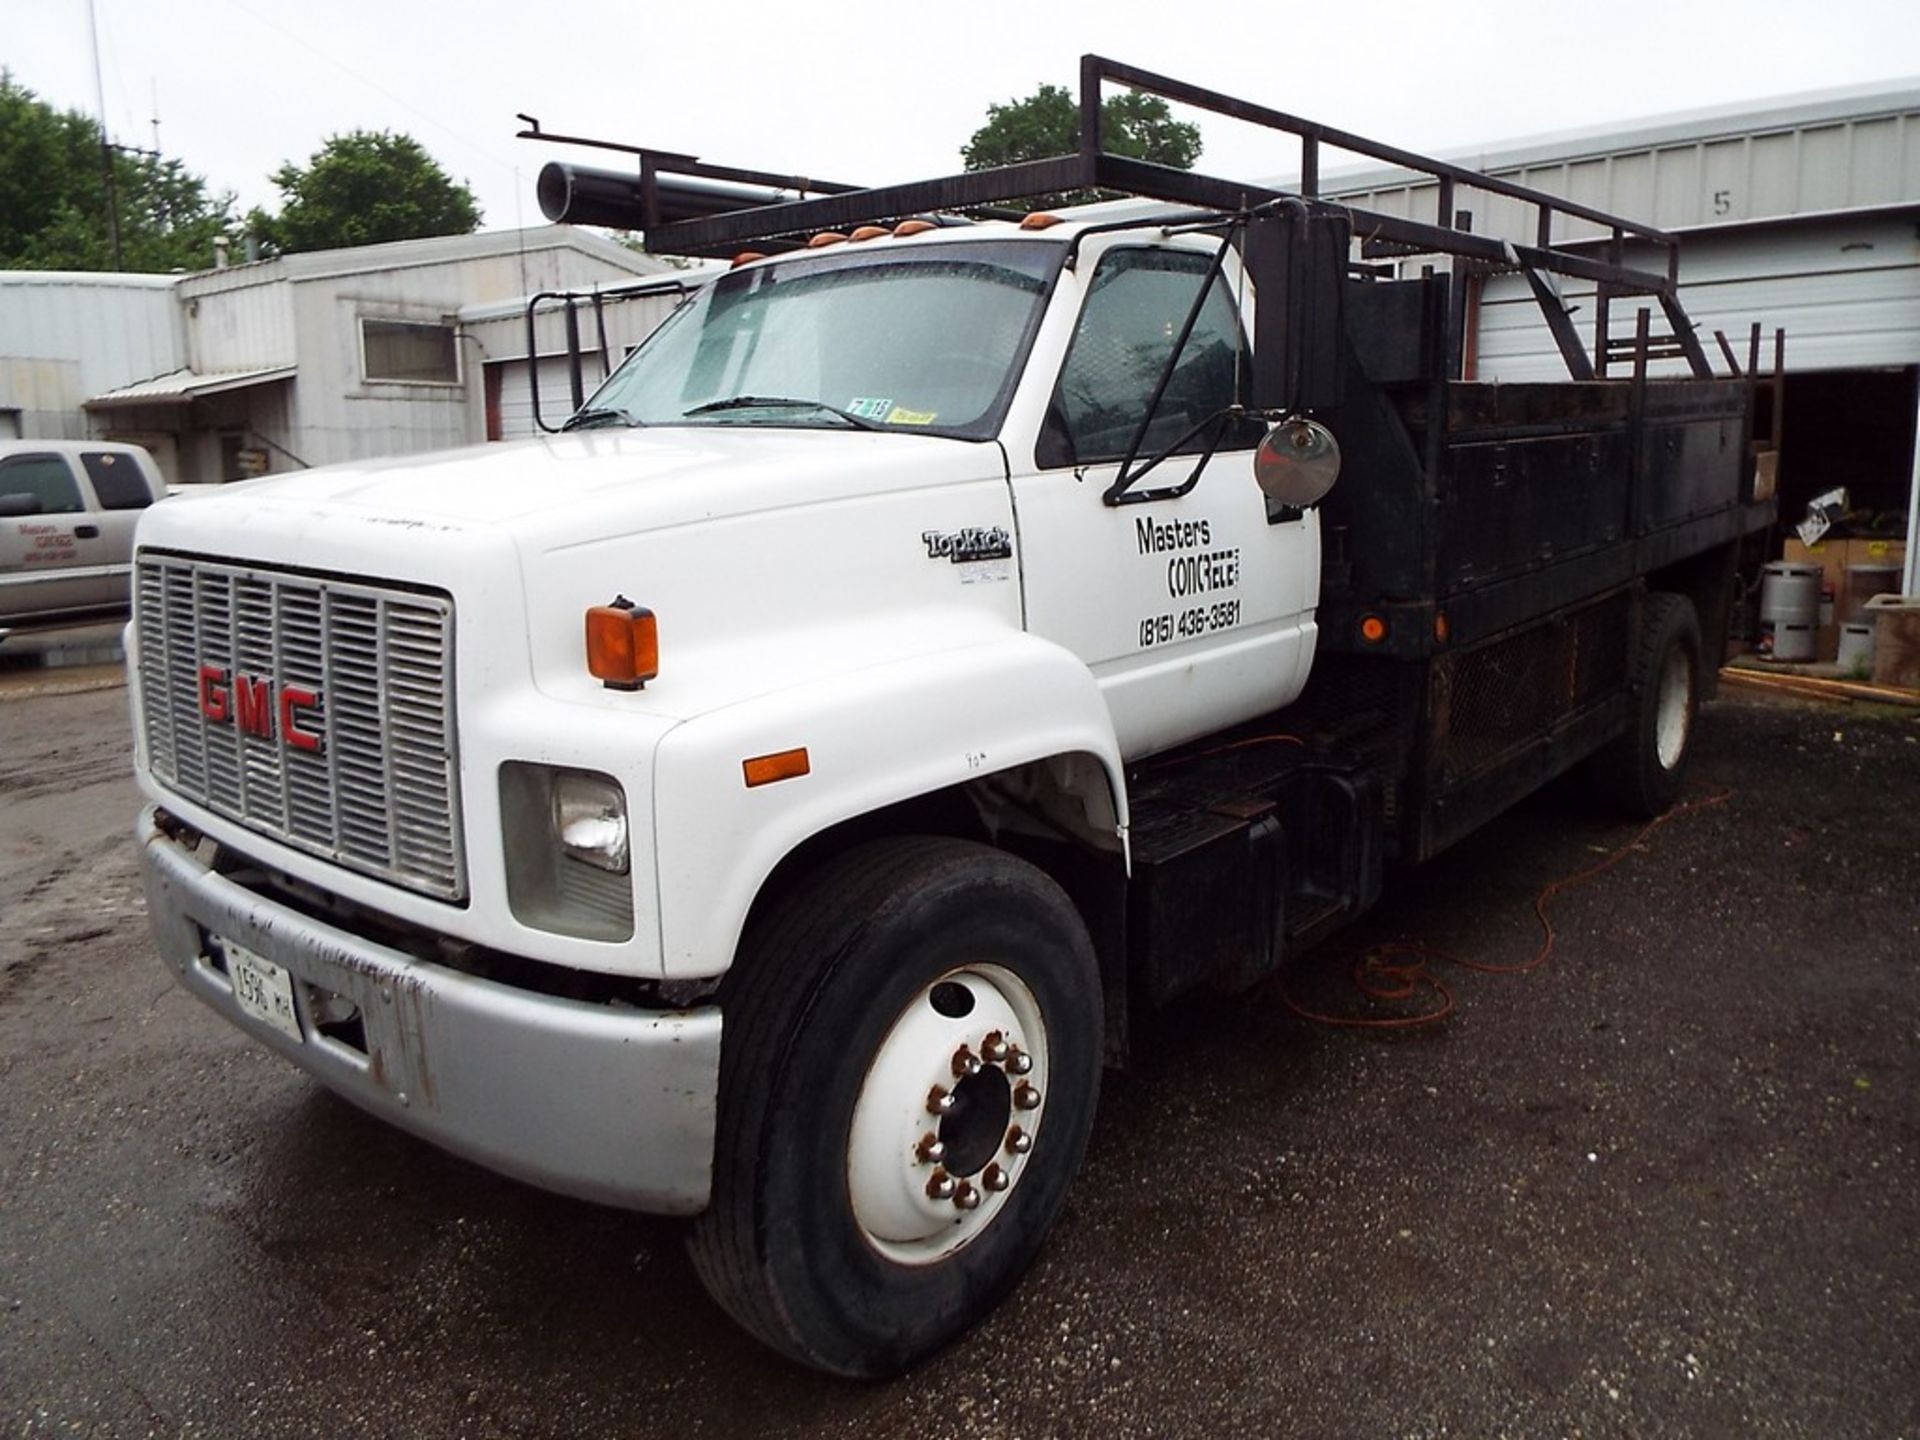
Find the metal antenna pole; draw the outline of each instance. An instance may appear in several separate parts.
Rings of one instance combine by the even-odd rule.
[[[123,262],[115,183],[113,151],[108,136],[104,107],[104,95],[98,39],[97,19],[94,0],[88,0],[88,18],[96,92],[96,108],[100,134],[100,143],[112,262],[112,268],[117,271],[123,269]]]

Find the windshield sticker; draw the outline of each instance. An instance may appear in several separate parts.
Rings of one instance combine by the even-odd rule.
[[[891,424],[920,426],[929,425],[935,421],[938,412],[928,411],[929,412],[912,411],[895,407],[887,417],[887,423]]]
[[[848,414],[865,419],[884,420],[893,408],[894,400],[886,398],[854,397],[845,407]]]

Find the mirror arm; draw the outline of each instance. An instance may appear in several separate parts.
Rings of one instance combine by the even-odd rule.
[[[1216,453],[1228,423],[1250,412],[1238,404],[1217,411],[1198,422],[1142,465],[1131,476],[1128,483],[1133,483],[1170,458],[1193,437],[1211,426],[1213,431],[1187,479],[1178,485],[1149,490],[1121,489],[1119,479],[1103,494],[1103,502],[1110,506],[1178,498],[1192,491],[1197,485],[1204,469]]]

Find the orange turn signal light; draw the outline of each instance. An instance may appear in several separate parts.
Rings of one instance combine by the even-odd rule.
[[[1381,643],[1387,636],[1388,628],[1385,620],[1376,615],[1366,615],[1360,622],[1360,634],[1363,641],[1372,644]]]
[[[805,746],[784,751],[743,760],[743,769],[746,787],[751,788],[787,779],[801,777],[810,773],[809,755]]]
[[[659,668],[657,619],[652,611],[643,607],[627,605],[605,605],[588,608],[585,618],[587,659],[590,673],[611,689],[636,690],[657,676]]]

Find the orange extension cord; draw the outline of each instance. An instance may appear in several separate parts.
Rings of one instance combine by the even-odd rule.
[[[1597,863],[1545,886],[1535,898],[1533,907],[1543,938],[1532,958],[1514,965],[1499,965],[1453,955],[1417,942],[1391,942],[1368,949],[1356,958],[1352,973],[1353,983],[1366,999],[1383,1002],[1406,1001],[1429,991],[1440,999],[1437,1008],[1413,1015],[1392,1017],[1338,1016],[1310,1010],[1294,999],[1282,984],[1275,983],[1281,1000],[1293,1013],[1312,1022],[1335,1027],[1367,1029],[1409,1029],[1438,1022],[1452,1012],[1456,1003],[1452,990],[1426,968],[1430,962],[1442,962],[1480,973],[1502,975],[1525,974],[1543,966],[1555,950],[1556,932],[1545,907],[1557,895],[1609,870],[1640,848],[1656,829],[1681,815],[1726,803],[1735,793],[1728,789],[1677,806],[1647,824],[1629,841]]]

